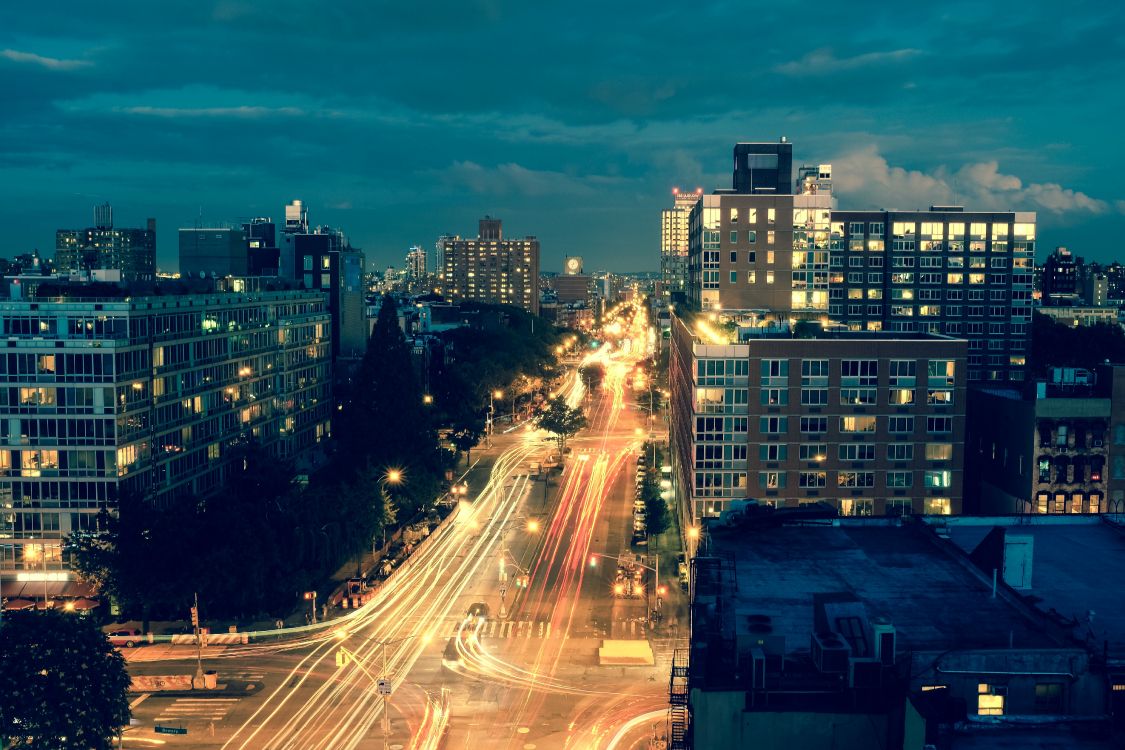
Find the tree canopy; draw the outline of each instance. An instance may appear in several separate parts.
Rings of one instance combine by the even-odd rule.
[[[536,417],[536,426],[553,434],[561,452],[565,449],[567,440],[588,424],[586,418],[580,409],[571,408],[562,396],[557,396],[549,401],[546,408]]]
[[[1033,316],[1031,347],[1028,368],[1030,376],[1034,378],[1045,377],[1051,367],[1073,367],[1091,369],[1107,361],[1114,363],[1125,362],[1125,332],[1118,324],[1098,324],[1087,326],[1068,326],[1057,322],[1045,315],[1036,312]]]
[[[93,623],[84,617],[58,610],[31,611],[5,613],[0,632],[0,733],[6,746],[14,748],[50,748],[64,750],[110,750],[118,733],[129,720],[130,712],[126,695],[130,682],[123,659]]]

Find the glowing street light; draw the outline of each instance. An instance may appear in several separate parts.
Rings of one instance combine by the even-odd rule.
[[[385,481],[391,484],[399,484],[402,480],[402,470],[392,468],[386,472]]]
[[[700,531],[698,527],[688,527],[687,534],[688,538],[692,540],[698,540],[700,535]]]
[[[538,521],[533,519],[533,520],[528,521],[527,528],[528,532],[533,533],[538,533],[540,526]]]
[[[429,394],[425,394],[423,397],[423,403],[428,405],[433,403],[433,396]]]

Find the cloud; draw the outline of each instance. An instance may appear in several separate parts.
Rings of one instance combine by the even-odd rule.
[[[954,171],[942,165],[930,173],[890,165],[873,145],[832,160],[838,195],[852,203],[858,198],[882,207],[907,209],[935,204],[964,204],[969,208],[985,210],[1038,210],[1060,215],[1067,214],[1102,215],[1112,210],[1109,202],[1051,182],[1026,183],[1017,176],[1001,172],[997,161],[988,161],[966,164]],[[1125,202],[1119,201],[1113,205],[1120,212]]]
[[[496,195],[518,195],[536,197],[556,195],[592,195],[609,184],[619,182],[618,178],[599,176],[576,177],[562,172],[533,170],[516,163],[504,163],[490,169],[472,161],[458,161],[440,173],[445,183],[467,188],[476,193]]]
[[[830,49],[822,48],[808,53],[800,59],[775,66],[774,71],[787,75],[795,76],[828,74],[876,66],[899,63],[923,54],[922,50],[911,48],[866,53],[850,57],[837,58]]]
[[[33,53],[10,49],[2,49],[0,53],[1,57],[17,63],[34,65],[51,70],[62,71],[71,71],[91,66],[92,62],[81,60],[62,59],[43,56]]]
[[[132,106],[115,108],[115,111],[128,114],[166,118],[217,118],[256,119],[274,116],[301,116],[306,113],[301,109],[296,107],[274,107],[252,106],[188,108],[171,107]]]

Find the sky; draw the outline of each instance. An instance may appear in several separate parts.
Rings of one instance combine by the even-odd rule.
[[[832,163],[840,208],[917,208],[936,203],[1039,212],[1039,254],[1063,244],[1090,260],[1124,259],[1125,199],[1117,174],[1124,173],[1125,5],[1105,1],[892,3],[880,2],[584,2],[461,0],[451,2],[179,0],[64,1],[8,4],[0,30],[0,256],[53,250],[55,228],[89,226],[95,203],[112,202],[117,226],[142,226],[149,215],[157,219],[159,267],[174,271],[180,226],[221,225],[263,215],[282,221],[286,201],[304,199],[312,223],[341,227],[368,255],[370,267],[400,266],[410,244],[431,248],[441,233],[475,236],[479,216],[502,217],[507,235],[540,237],[543,271],[561,270],[564,255],[583,255],[587,270],[657,270],[660,209],[671,204],[671,188],[729,187],[733,143],[790,139],[798,163]]]

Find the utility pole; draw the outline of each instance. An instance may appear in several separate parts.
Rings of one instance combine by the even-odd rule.
[[[201,634],[198,603],[198,595],[196,591],[193,596],[194,602],[191,612],[191,618],[195,637],[197,656],[197,667],[193,682],[193,687],[197,684],[202,686],[203,682],[203,673],[201,659]]]

